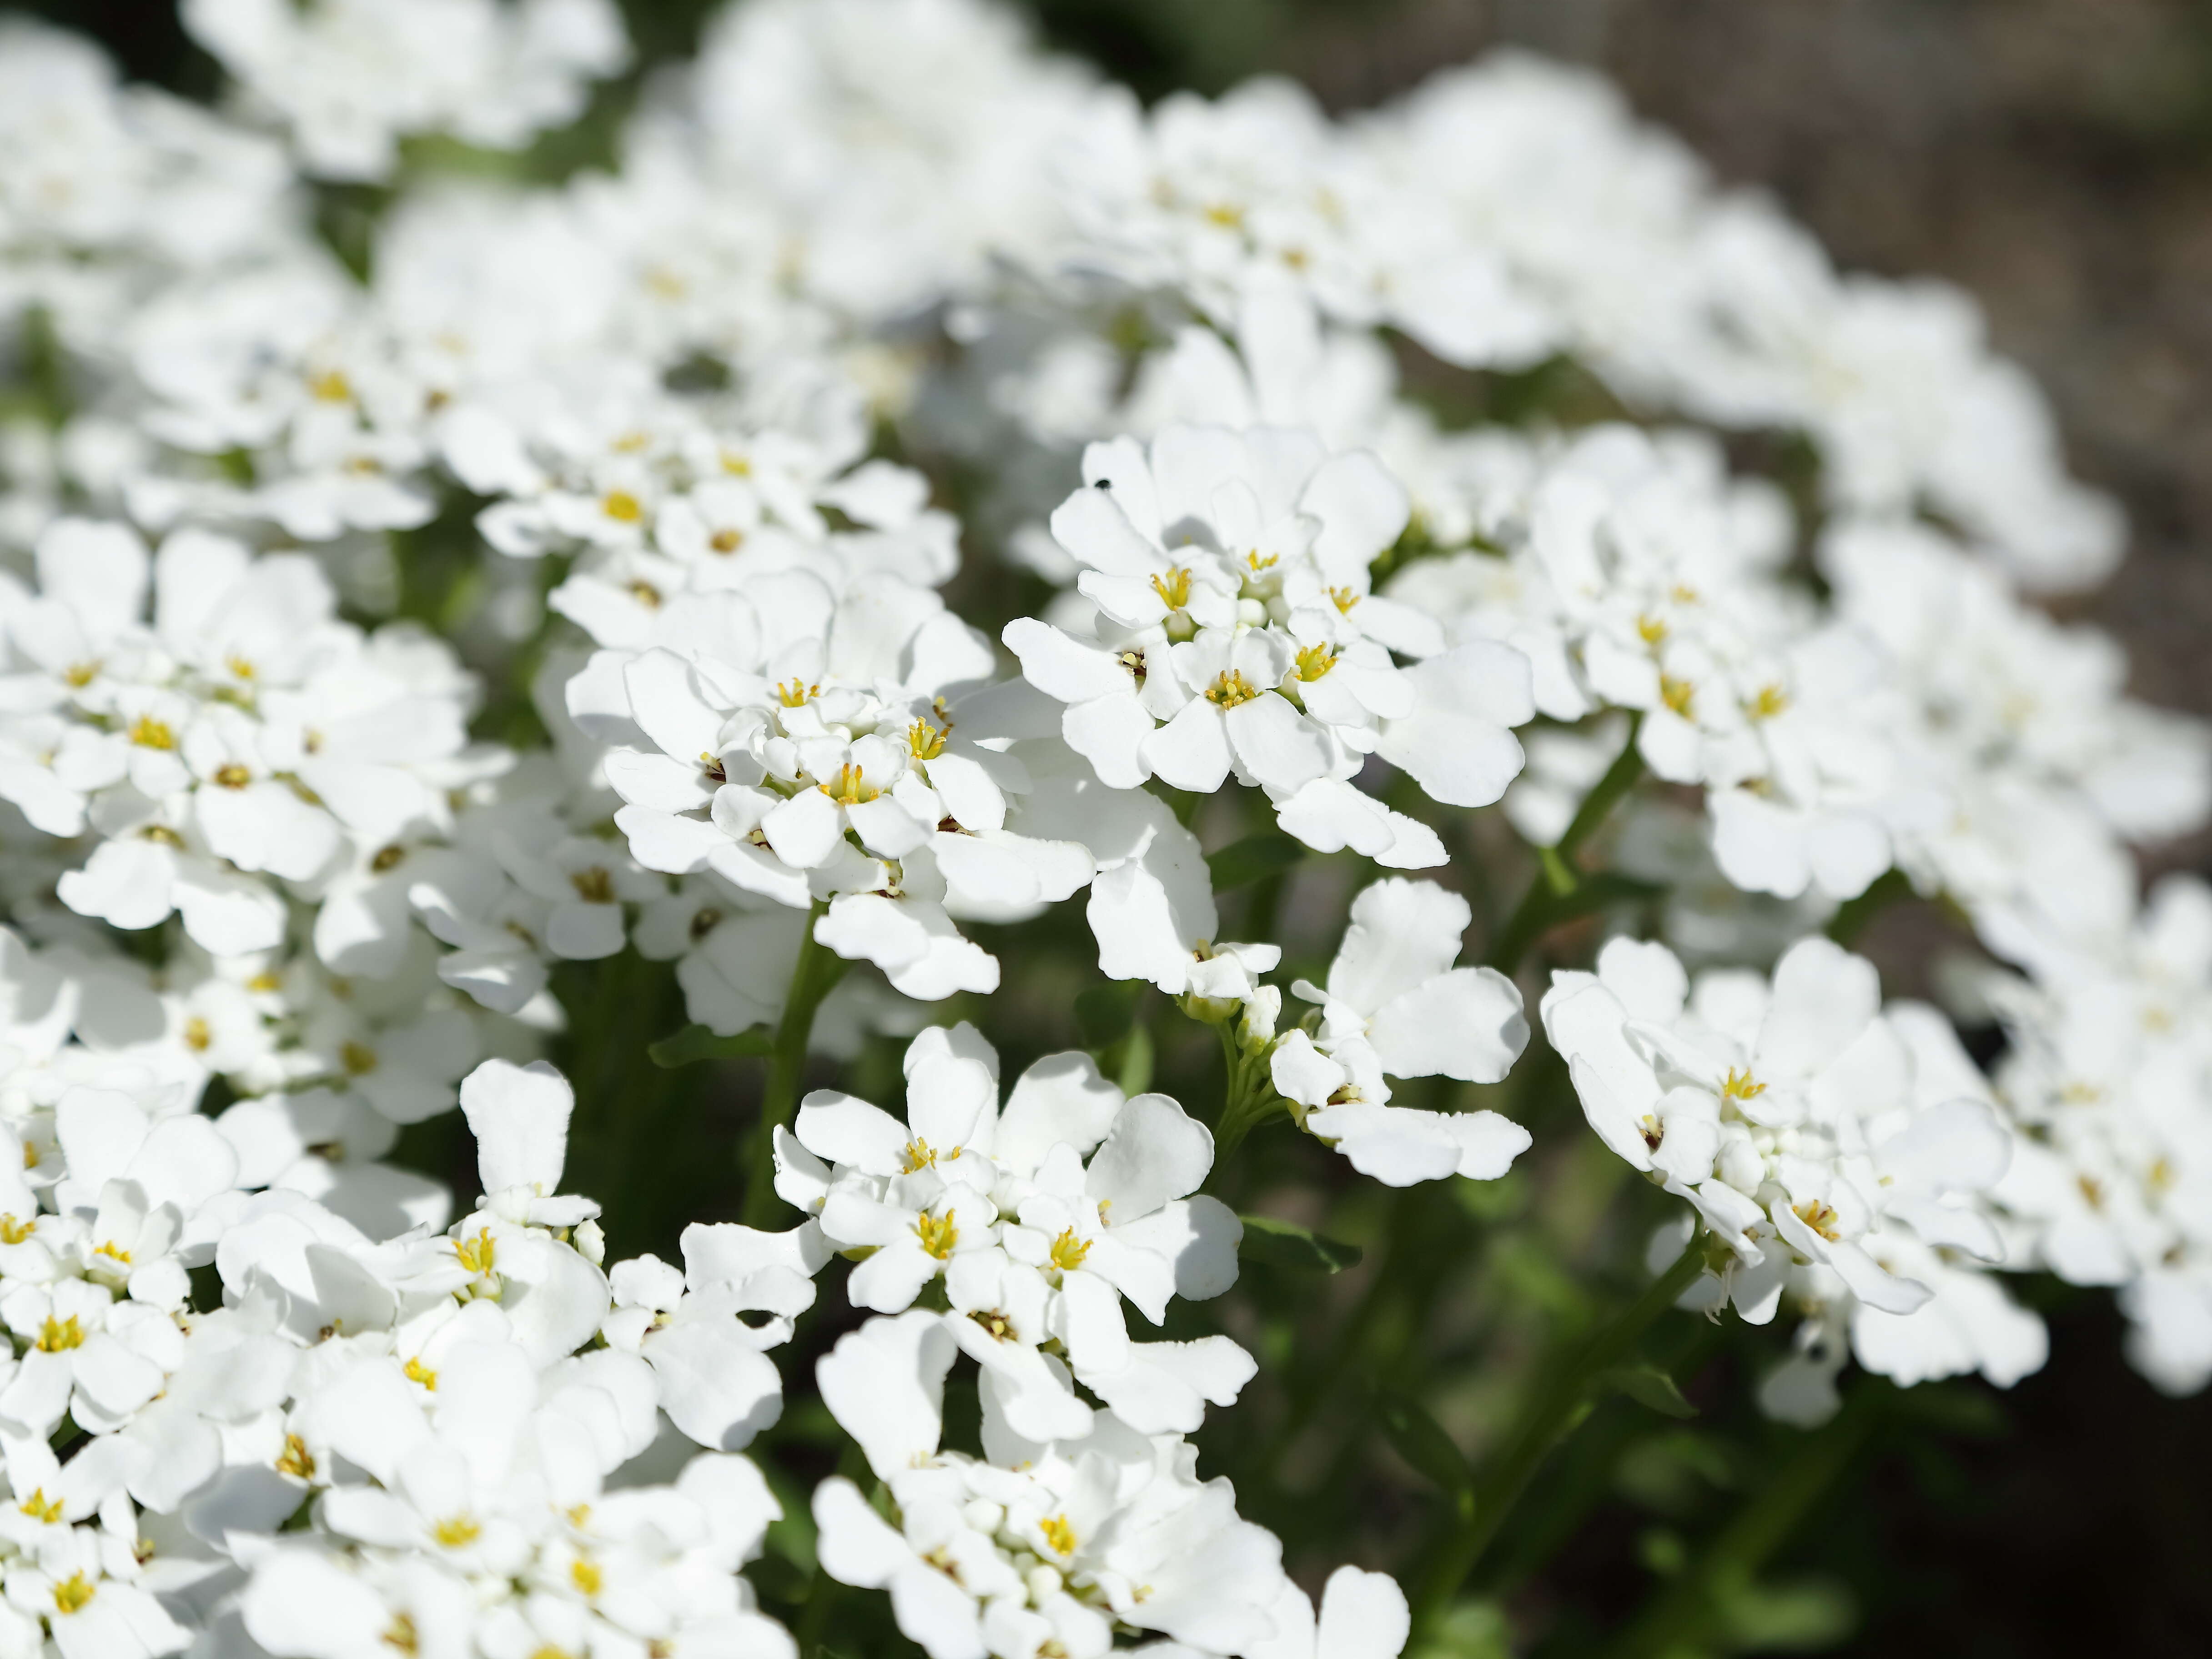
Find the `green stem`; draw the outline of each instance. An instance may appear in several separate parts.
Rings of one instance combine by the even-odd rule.
[[[848,964],[816,940],[814,927],[827,908],[818,901],[810,910],[769,1059],[760,1115],[750,1135],[746,1153],[747,1185],[743,1215],[745,1224],[762,1228],[775,1221],[778,1206],[774,1193],[774,1131],[791,1123],[799,1099],[811,1028],[821,1003],[842,977]]]
[[[1279,1104],[1265,1060],[1265,1050],[1256,1054],[1245,1054],[1237,1037],[1237,1021],[1233,1018],[1217,1027],[1224,1052],[1226,1077],[1224,1108],[1214,1133],[1214,1160],[1209,1188],[1247,1135]]]
[[[1729,1595],[1748,1588],[1756,1573],[1788,1540],[1811,1507],[1850,1463],[1875,1425],[1879,1389],[1862,1385],[1828,1424],[1805,1437],[1775,1476],[1717,1534],[1692,1567],[1681,1573],[1608,1650],[1611,1659],[1644,1659],[1698,1645],[1699,1633],[1724,1608]]]
[[[1572,896],[1581,882],[1572,861],[1574,854],[1643,776],[1644,763],[1638,745],[1641,714],[1632,715],[1626,742],[1610,767],[1582,802],[1566,830],[1553,847],[1539,850],[1540,872],[1496,939],[1488,964],[1510,975],[1528,948],[1551,924],[1562,902]]]
[[[1547,1455],[1578,1419],[1580,1409],[1595,1378],[1626,1358],[1647,1328],[1674,1302],[1704,1269],[1706,1255],[1703,1238],[1693,1238],[1674,1264],[1623,1311],[1563,1364],[1539,1373],[1502,1445],[1500,1455],[1476,1486],[1472,1511],[1447,1540],[1421,1587],[1417,1622],[1422,1631],[1434,1632],[1463,1583],[1493,1540],[1509,1512]]]

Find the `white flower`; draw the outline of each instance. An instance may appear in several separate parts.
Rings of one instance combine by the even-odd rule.
[[[1500,1081],[1526,1044],[1528,1030],[1517,988],[1493,969],[1454,966],[1472,913],[1465,901],[1431,883],[1392,879],[1372,884],[1358,895],[1325,989],[1301,981],[1295,989],[1322,1009],[1317,1031],[1290,1030],[1275,1042],[1268,1059],[1274,1087],[1300,1109],[1304,1128],[1340,1149],[1359,1170],[1395,1187],[1455,1175],[1495,1180],[1530,1143],[1527,1132],[1494,1112],[1434,1113],[1392,1106],[1385,1077],[1445,1076],[1468,1082]]]

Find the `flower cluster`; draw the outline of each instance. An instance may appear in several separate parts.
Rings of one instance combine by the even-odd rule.
[[[1389,1323],[1425,1217],[1495,1214],[1565,1100],[1635,1172],[1595,1235],[1655,1275],[1644,1302],[1798,1328],[1763,1351],[1762,1408],[1802,1425],[1836,1409],[1845,1357],[1899,1383],[2033,1372],[2049,1340],[2000,1271],[2116,1287],[2138,1368],[2177,1393],[2211,1381],[2212,896],[2180,878],[2140,899],[2136,852],[2212,821],[2212,731],[2130,699],[2120,647],[2039,606],[2107,573],[2124,538],[2116,510],[2066,475],[2043,402],[1953,291],[1844,275],[1771,207],[1725,191],[1587,76],[1504,55],[1341,121],[1279,82],[1142,106],[978,0],[746,0],[593,115],[611,167],[527,185],[631,51],[608,0],[187,0],[183,21],[229,79],[212,111],[124,84],[87,43],[21,21],[0,32],[0,1654],[566,1659],[811,1653],[867,1589],[933,1659],[1091,1659],[1126,1649],[1241,1659],[1388,1659],[1436,1627],[1512,1495],[1437,1452],[1459,1512],[1413,1607],[1389,1576],[1285,1551],[1189,1437],[1279,1466],[1340,1376],[1273,1387],[1295,1332],[1254,1313],[1239,1262],[1283,1245],[1316,1271],[1352,1254],[1287,1218],[1389,1215],[1354,1334]],[[1875,912],[1911,902],[1954,927],[1932,1003],[1884,999]],[[1401,374],[1419,355],[1530,404],[1449,425]],[[1533,1382],[1519,1458],[1604,1380],[1547,1370]],[[563,1190],[572,1116],[609,1210]],[[808,1319],[833,1324],[809,1376],[777,1363]],[[1984,1074],[1960,1030],[1995,1025],[2002,1052]],[[1385,1191],[1466,1180],[1460,1205]]]

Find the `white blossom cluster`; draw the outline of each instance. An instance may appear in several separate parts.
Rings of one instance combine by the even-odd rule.
[[[1831,1412],[1845,1355],[1899,1382],[2033,1372],[2048,1340],[1994,1269],[2117,1287],[2139,1368],[2177,1392],[2212,1380],[2212,896],[2182,879],[2139,902],[2136,851],[2212,821],[2212,734],[2130,699],[2118,646],[2037,605],[2108,573],[2124,538],[2112,505],[2066,476],[2041,398],[1953,291],[1843,275],[1769,204],[1726,191],[1588,76],[1504,55],[1342,122],[1279,82],[1141,107],[977,0],[738,0],[692,61],[644,80],[610,168],[540,187],[500,161],[574,119],[631,53],[607,0],[189,0],[184,21],[231,81],[215,112],[124,85],[89,45],[19,21],[0,37],[0,1655],[643,1659],[798,1653],[742,1574],[786,1508],[745,1449],[781,1413],[781,1348],[834,1273],[859,1311],[813,1379],[858,1458],[812,1491],[821,1571],[871,1591],[933,1659],[1092,1659],[1121,1647],[1233,1659],[1396,1659],[1413,1614],[1388,1577],[1342,1567],[1316,1609],[1188,1440],[1258,1374],[1231,1336],[1146,1334],[1234,1286],[1244,1224],[1217,1193],[1247,1132],[1282,1122],[1382,1186],[1503,1176],[1534,1141],[1495,1097],[1540,1028],[1603,1143],[1679,1205],[1651,1265],[1698,1252],[1685,1306],[1799,1326],[1760,1402],[1798,1423]],[[629,994],[578,966],[635,958],[726,1053],[774,1054],[772,1075],[904,1036],[903,1111],[794,1083],[757,1174],[800,1218],[787,1231],[694,1222],[675,1261],[605,1261],[597,1204],[562,1192],[574,1096],[543,1048],[595,1040]],[[1090,1052],[1049,1054],[1004,1088],[988,1030],[1048,915],[1082,897],[1084,970],[1157,990],[1220,1036],[1230,1081],[1212,1122]],[[1900,886],[1960,916],[1982,957],[1944,980],[1960,1023],[1997,1022],[2005,1052],[1984,1077],[1953,1024],[1822,933]],[[1224,823],[1347,876],[1332,961],[1223,935]],[[1502,906],[1474,951],[1482,809],[1536,854],[1535,922],[1609,874],[1591,968],[1521,978]],[[477,1205],[395,1160],[399,1132],[459,1107],[477,1146]],[[1448,427],[1400,379],[1412,355],[1546,413]],[[316,193],[369,183],[391,198],[349,264],[316,231]],[[1787,477],[1735,468],[1723,437],[1751,430],[1803,464]],[[946,1377],[972,1359],[980,1424],[946,1423]],[[1543,398],[1564,376],[1599,419]]]

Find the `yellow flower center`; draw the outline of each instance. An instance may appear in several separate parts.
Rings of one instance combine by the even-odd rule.
[[[820,786],[822,792],[842,805],[850,806],[873,801],[881,793],[867,782],[861,768],[849,762],[840,767],[832,781]]]
[[[96,660],[73,665],[65,671],[64,677],[67,684],[73,688],[81,689],[88,684],[99,673],[101,665]]]
[[[181,1032],[182,1040],[187,1047],[197,1052],[204,1052],[210,1046],[212,1036],[210,1027],[204,1018],[195,1015],[186,1020]]]
[[[404,1368],[404,1375],[410,1380],[422,1387],[428,1392],[436,1392],[438,1376],[436,1371],[424,1365],[418,1356],[408,1359]]]
[[[605,516],[621,523],[637,523],[643,516],[643,506],[636,495],[626,490],[612,489],[604,494],[600,505]]]
[[[938,1158],[938,1153],[925,1139],[916,1137],[906,1144],[902,1153],[902,1168],[905,1172],[914,1172],[924,1168],[933,1166]]]
[[[1327,591],[1332,601],[1341,614],[1348,614],[1360,601],[1363,596],[1355,589],[1348,586],[1329,587]]]
[[[106,1241],[95,1247],[94,1255],[104,1256],[127,1267],[131,1261],[131,1253],[111,1241]]]
[[[778,684],[775,689],[779,702],[785,708],[799,708],[819,692],[818,684],[807,684],[795,677],[790,680]]]
[[[50,1500],[46,1498],[42,1487],[38,1487],[19,1506],[20,1512],[45,1524],[55,1524],[63,1519],[64,1504],[59,1498]]]
[[[488,1227],[481,1228],[475,1239],[460,1238],[455,1241],[454,1250],[459,1262],[472,1273],[481,1276],[492,1272],[495,1257],[495,1241]]]
[[[1826,1241],[1834,1242],[1840,1237],[1836,1225],[1838,1218],[1838,1213],[1832,1206],[1821,1200],[1808,1200],[1794,1207],[1794,1212],[1814,1231]]]
[[[571,885],[586,902],[605,904],[614,902],[615,894],[611,874],[605,867],[594,866],[571,873]]]
[[[738,529],[726,527],[715,532],[709,538],[709,545],[715,553],[722,555],[732,554],[738,550],[744,539],[743,532]]]
[[[1767,1085],[1755,1080],[1750,1071],[1730,1067],[1723,1081],[1720,1093],[1724,1098],[1744,1101],[1755,1098],[1765,1092]]]
[[[933,759],[942,753],[945,744],[945,732],[926,719],[917,718],[908,726],[907,735],[910,750],[915,759],[924,762]]]
[[[31,1237],[37,1225],[36,1218],[24,1222],[11,1214],[0,1215],[0,1243],[10,1245],[21,1244]]]
[[[1332,647],[1323,643],[1305,647],[1297,653],[1295,672],[1299,680],[1310,683],[1319,679],[1329,672],[1336,660],[1336,653]]]
[[[652,584],[641,579],[634,579],[626,584],[626,590],[641,605],[649,610],[658,610],[663,602],[663,597],[659,590]]]
[[[1689,681],[1674,677],[1662,675],[1661,680],[1661,695],[1662,702],[1668,709],[1685,718],[1690,717],[1694,689]]]
[[[588,1597],[599,1595],[603,1583],[603,1574],[596,1565],[580,1557],[571,1565],[570,1577],[573,1583],[581,1594]]]
[[[276,1461],[275,1467],[279,1473],[303,1480],[311,1480],[316,1472],[316,1461],[300,1436],[295,1433],[285,1436],[285,1451]]]
[[[1067,1516],[1064,1513],[1042,1521],[1040,1529],[1047,1545],[1061,1556],[1072,1555],[1077,1547],[1077,1536]]]
[[[94,1584],[81,1570],[55,1584],[52,1594],[57,1610],[63,1614],[75,1614],[94,1599],[96,1588]]]
[[[349,401],[353,395],[349,378],[342,370],[332,368],[312,375],[307,383],[311,395],[319,401],[339,403]]]
[[[934,1217],[925,1212],[917,1216],[916,1231],[926,1253],[941,1261],[949,1259],[957,1242],[958,1232],[954,1216]]]
[[[85,1339],[78,1316],[71,1315],[65,1320],[58,1321],[51,1316],[46,1316],[34,1346],[39,1352],[57,1352],[79,1347]]]
[[[252,775],[246,766],[235,763],[228,763],[217,769],[213,775],[213,782],[227,789],[238,790],[246,787],[252,781]]]
[[[1179,567],[1170,570],[1165,575],[1155,574],[1150,578],[1151,586],[1170,611],[1184,610],[1189,602],[1193,575],[1190,568]]]
[[[405,1654],[412,1655],[417,1652],[419,1644],[417,1633],[411,1616],[404,1613],[395,1614],[392,1623],[381,1635],[380,1641]]]
[[[167,724],[149,715],[141,714],[133,723],[128,732],[129,741],[135,745],[161,750],[172,750],[175,745],[174,733]]]
[[[1062,1271],[1068,1271],[1081,1267],[1091,1247],[1088,1241],[1079,1238],[1071,1225],[1054,1239],[1050,1249],[1049,1259],[1053,1267]]]
[[[1662,619],[1644,613],[1638,617],[1636,626],[1639,638],[1648,646],[1656,646],[1663,641],[1668,633],[1668,624]]]
[[[1779,684],[1770,684],[1761,687],[1747,708],[1747,712],[1753,720],[1771,719],[1783,713],[1790,705],[1788,695]]]
[[[433,1536],[440,1546],[448,1548],[458,1548],[471,1543],[481,1535],[482,1528],[471,1516],[461,1514],[439,1521],[433,1528]]]
[[[349,1075],[358,1076],[368,1074],[377,1069],[379,1059],[374,1050],[357,1042],[349,1041],[341,1046],[339,1056],[343,1067]]]
[[[386,845],[374,854],[370,861],[370,868],[373,873],[385,873],[398,866],[407,856],[406,849],[398,843]]]
[[[1206,699],[1226,709],[1252,700],[1261,695],[1261,690],[1254,686],[1240,671],[1233,669],[1223,672],[1204,694]]]

